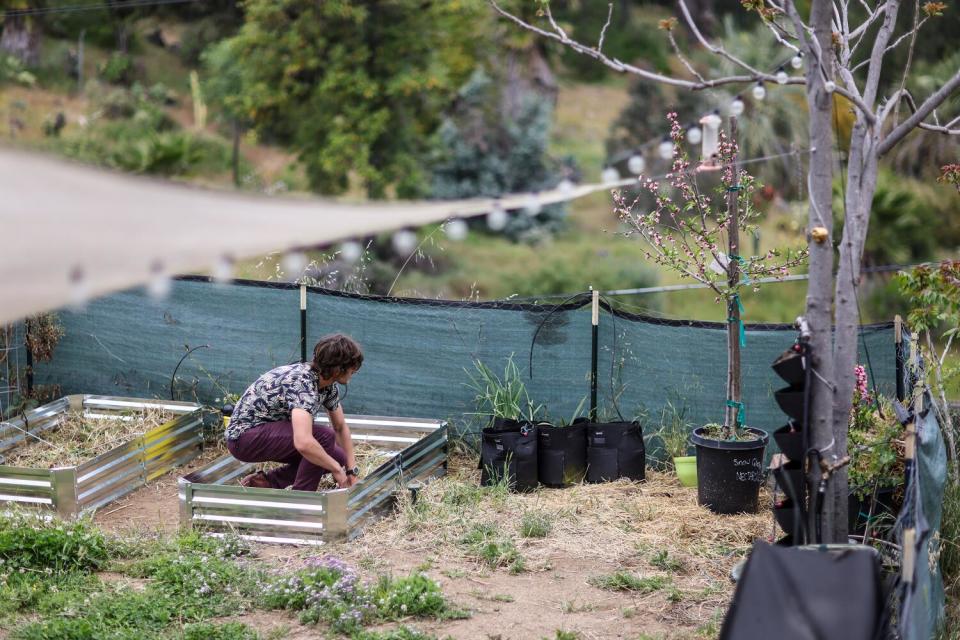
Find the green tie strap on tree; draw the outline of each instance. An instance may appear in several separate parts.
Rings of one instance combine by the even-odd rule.
[[[740,267],[740,272],[743,278],[742,282],[746,285],[751,284],[751,280],[745,269],[746,264],[745,260],[742,256],[735,254],[730,254],[730,259],[735,261],[739,263]]]
[[[735,423],[737,427],[743,426],[745,422],[745,406],[743,402],[731,400],[726,400],[726,406],[736,409]]]
[[[732,315],[732,308],[735,303],[742,317],[745,311],[739,296],[735,294],[732,299],[730,304],[731,310],[731,315],[727,317],[728,322],[737,322],[739,325],[739,341],[741,347],[745,347],[746,343],[745,326],[741,318],[737,318]]]

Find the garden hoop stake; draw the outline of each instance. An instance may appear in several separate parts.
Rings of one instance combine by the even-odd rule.
[[[192,348],[188,348],[186,352],[177,363],[170,380],[170,397],[172,401],[176,401],[174,390],[174,384],[178,370],[187,357],[191,355],[196,350],[204,348],[211,348],[209,344],[203,344]]]

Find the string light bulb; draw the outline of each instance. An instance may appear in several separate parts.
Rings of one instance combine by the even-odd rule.
[[[777,83],[781,85],[785,85],[788,81],[789,77],[787,73],[783,67],[780,67],[777,72],[775,76]]]
[[[468,234],[468,225],[463,219],[452,219],[444,225],[444,232],[449,239],[456,242],[464,241]]]
[[[69,275],[70,291],[70,308],[75,311],[80,311],[84,310],[90,297],[90,293],[89,286],[82,267],[78,265],[74,266]]]
[[[151,276],[147,286],[148,295],[155,300],[160,300],[164,299],[169,295],[172,288],[172,281],[161,261],[155,261],[151,266]]]
[[[617,169],[611,165],[607,165],[604,169],[601,174],[601,179],[603,183],[609,185],[615,183],[620,179],[620,175]]]
[[[408,256],[416,249],[417,243],[417,236],[412,230],[406,229],[402,229],[395,232],[392,237],[391,242],[393,248],[396,253],[401,256]]]
[[[290,281],[294,281],[302,275],[307,265],[307,258],[303,251],[299,250],[291,250],[284,254],[281,260],[281,268]]]
[[[833,81],[829,80],[827,80],[824,85],[824,88],[827,93],[831,93],[831,94],[835,91],[836,87],[836,85]]]
[[[223,255],[215,262],[212,272],[212,278],[215,283],[220,284],[225,284],[231,281],[233,277],[234,262],[231,256],[227,255]]]
[[[508,220],[508,215],[498,200],[493,203],[491,210],[487,215],[486,221],[488,228],[492,231],[501,231],[506,227]]]
[[[731,102],[729,106],[729,114],[734,117],[740,116],[744,112],[745,108],[745,104],[739,96],[735,96]]]
[[[793,69],[800,69],[803,65],[803,52],[799,52],[791,59],[790,64]]]
[[[531,193],[528,197],[525,202],[523,209],[523,212],[527,215],[531,217],[538,215],[542,209],[539,197],[536,193]]]
[[[762,82],[758,82],[752,89],[752,95],[755,100],[762,101],[766,96],[766,90]]]
[[[348,241],[340,244],[340,254],[342,259],[346,262],[352,264],[356,263],[361,257],[363,252],[363,248],[359,242],[353,241]]]
[[[658,146],[658,154],[663,160],[668,160],[672,159],[674,148],[674,144],[669,138],[665,138]]]
[[[645,169],[645,158],[639,153],[635,153],[628,158],[627,167],[631,174],[638,175],[642,174]]]
[[[565,199],[569,199],[571,196],[575,185],[574,185],[573,181],[568,178],[564,178],[558,183],[557,188],[558,190]]]
[[[703,138],[703,132],[700,127],[696,126],[691,126],[687,131],[686,137],[688,142],[693,145],[699,144]]]

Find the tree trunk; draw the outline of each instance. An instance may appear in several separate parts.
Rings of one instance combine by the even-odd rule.
[[[827,449],[833,437],[833,394],[828,381],[833,379],[832,323],[833,257],[832,234],[833,225],[832,206],[832,95],[824,90],[824,80],[817,64],[807,64],[807,98],[810,117],[809,126],[810,148],[808,183],[810,203],[808,234],[819,226],[827,231],[827,240],[819,243],[811,240],[809,244],[809,284],[806,302],[806,316],[811,332],[811,366],[816,373],[811,378],[811,400],[808,427],[810,431],[810,446],[819,450]],[[832,6],[828,0],[813,0],[810,22],[821,51],[830,51]],[[816,502],[821,470],[812,464],[808,471],[811,505]],[[835,515],[832,509],[824,515],[824,531],[832,531]],[[816,509],[809,508],[810,532],[815,530]],[[817,56],[808,46],[806,60],[816,60]],[[833,541],[832,536],[825,535],[824,541]]]
[[[2,36],[0,36],[0,51],[4,52],[15,57],[25,66],[33,66],[39,62],[40,54],[40,34],[31,20],[27,16],[18,15],[4,18]]]
[[[857,290],[859,284],[863,251],[868,230],[872,200],[876,187],[878,160],[875,150],[877,141],[863,115],[859,115],[851,136],[851,149],[848,161],[848,181],[845,197],[845,222],[839,250],[839,261],[835,297],[836,312],[835,362],[835,378],[836,390],[833,409],[833,434],[835,445],[830,453],[840,458],[847,454],[847,437],[855,383],[853,369],[857,365],[860,317]],[[849,495],[847,468],[836,473],[829,487],[827,504],[832,504],[836,514],[846,514]],[[839,541],[846,541],[846,521],[836,522],[831,535]]]
[[[728,350],[727,398],[730,403],[726,406],[724,426],[731,428],[744,421],[742,404],[741,377],[740,324],[742,320],[737,300],[729,300],[728,305],[728,330],[727,334]],[[731,289],[737,286],[740,279],[740,264],[733,256],[740,255],[738,225],[739,190],[727,191],[727,207],[729,220],[728,233],[728,284]],[[730,117],[730,139],[736,144],[738,133],[736,117]],[[733,155],[732,161],[733,181],[734,185],[739,185],[739,168],[737,164],[737,154]]]

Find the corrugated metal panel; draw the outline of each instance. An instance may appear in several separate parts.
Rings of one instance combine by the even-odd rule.
[[[161,409],[177,414],[176,418],[152,429],[145,434],[75,467],[64,467],[52,470],[33,470],[9,466],[0,466],[0,502],[30,502],[37,505],[54,505],[61,516],[68,517],[99,507],[140,487],[148,480],[198,456],[206,417],[201,406],[193,403],[90,395],[76,395],[65,397],[28,413],[26,417],[31,430],[39,427],[54,428],[68,411],[81,410],[88,416],[114,416],[134,410]]]
[[[235,532],[248,539],[282,543],[315,544],[320,540],[354,536],[359,534],[361,526],[392,501],[398,488],[410,481],[422,481],[444,474],[447,454],[447,429],[445,423],[431,420],[366,416],[346,416],[354,440],[377,444],[379,448],[398,453],[351,489],[315,493],[225,486],[226,478],[235,479],[255,468],[226,455],[180,480],[181,521],[184,526],[196,526],[213,533]],[[326,419],[317,419],[316,423],[329,424]]]

